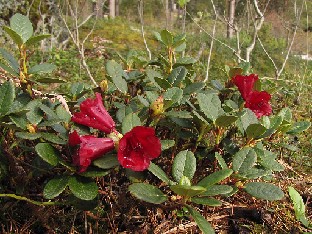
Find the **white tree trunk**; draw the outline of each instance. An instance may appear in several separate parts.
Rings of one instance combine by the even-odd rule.
[[[109,3],[109,14],[111,18],[115,18],[116,14],[116,9],[115,0],[110,0]]]
[[[228,15],[228,19],[227,32],[227,36],[228,38],[232,38],[234,35],[234,27],[235,11],[235,0],[229,0]]]

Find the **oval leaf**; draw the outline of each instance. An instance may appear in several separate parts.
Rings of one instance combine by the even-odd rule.
[[[43,192],[43,196],[47,199],[52,199],[54,198],[63,192],[66,187],[68,183],[68,177],[66,176],[57,176],[49,181],[45,186]]]
[[[8,81],[6,82],[0,86],[0,117],[5,115],[10,109],[13,103],[15,96],[15,89],[14,85],[12,81]]]
[[[122,125],[122,133],[124,134],[128,132],[134,128],[136,126],[141,126],[142,124],[140,119],[136,113],[131,113],[127,115],[126,115],[123,120]]]
[[[289,131],[285,132],[288,134],[292,134],[292,135],[300,133],[308,129],[311,125],[312,124],[308,121],[303,121],[299,122],[296,122]]]
[[[53,64],[45,63],[41,63],[43,64],[39,64],[34,66],[29,69],[29,73],[31,74],[44,73],[49,73],[56,69],[57,67]]]
[[[177,194],[181,196],[187,197],[191,197],[199,195],[206,191],[207,190],[203,187],[199,186],[181,185],[173,185],[169,188]]]
[[[95,182],[91,179],[83,177],[74,176],[69,179],[69,183],[68,184],[70,189],[74,195],[78,198],[82,200],[92,200],[97,196],[98,192],[98,187]]]
[[[172,182],[168,177],[164,171],[157,165],[151,162],[149,167],[148,170],[161,180],[165,183],[168,184],[172,184]]]
[[[35,147],[35,149],[37,153],[42,159],[50,164],[50,165],[55,166],[58,164],[59,160],[59,156],[57,152],[53,146],[52,146],[48,143],[38,143]]]
[[[245,191],[251,195],[257,198],[271,201],[280,200],[284,197],[284,194],[282,190],[278,187],[274,185],[269,183],[259,182],[250,182],[245,185]]]
[[[32,35],[33,33],[33,28],[32,24],[28,18],[28,17],[25,16],[21,14],[18,13],[14,15],[13,16],[10,20],[10,26],[13,31],[15,31],[22,39],[24,44]]]
[[[155,204],[160,204],[166,201],[167,200],[167,196],[164,194],[163,194],[161,190],[154,186],[149,184],[143,183],[134,183],[129,186],[129,190],[132,195],[144,201]]]
[[[213,173],[206,177],[201,180],[197,185],[200,186],[207,188],[214,184],[218,183],[228,177],[233,173],[233,170],[231,169],[224,169]]]
[[[106,154],[106,155],[100,158],[93,161],[93,165],[94,165],[100,168],[105,169],[109,169],[115,167],[119,165],[119,162],[116,155],[112,154]]]
[[[193,177],[196,170],[196,159],[194,155],[191,151],[186,150],[178,153],[179,154],[175,157],[172,168],[172,174],[175,180],[175,181],[179,183],[182,177],[185,176],[189,178],[190,181]]]
[[[226,185],[213,185],[209,187],[208,186],[207,191],[206,191],[200,195],[203,196],[213,196],[227,194],[231,193],[233,190],[234,189],[230,186]]]
[[[190,206],[186,206],[187,209],[197,224],[201,231],[205,234],[213,234],[215,233],[211,225],[210,224],[200,213]]]
[[[255,152],[252,148],[247,147],[242,149],[235,154],[233,158],[233,170],[242,174],[243,174],[253,167],[257,160],[257,156]]]

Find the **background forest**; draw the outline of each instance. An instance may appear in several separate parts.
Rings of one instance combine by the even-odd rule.
[[[312,210],[312,132],[310,126],[312,111],[311,103],[312,81],[312,0],[49,0],[0,0],[0,211],[0,233],[214,233],[310,233]],[[107,161],[95,160],[88,171],[81,174],[72,165],[70,156],[72,149],[67,139],[73,131],[98,136],[108,136],[110,132],[101,132],[92,127],[81,126],[71,118],[89,97],[94,97],[94,93],[101,93],[108,112],[116,122],[116,129],[125,135],[135,126],[154,127],[161,142],[162,155],[142,174],[119,167],[115,152],[109,153]],[[255,83],[255,90],[270,93],[273,116],[260,118],[248,112],[243,100],[235,92],[234,76],[256,74],[261,81]],[[23,26],[14,26],[14,22],[24,23],[19,16],[28,18],[32,24],[34,37],[25,38]],[[17,110],[15,103],[19,97],[27,94],[29,103]],[[247,146],[255,153],[247,153],[238,167],[237,160]],[[270,185],[255,192],[251,186],[263,181]],[[11,29],[20,30],[20,36],[24,41],[19,44]],[[13,91],[10,110],[4,111],[7,100]],[[265,160],[267,152],[272,157],[270,163]],[[140,194],[145,189],[160,200],[148,194]],[[78,180],[76,187],[69,181]],[[48,151],[52,148],[60,157]],[[60,111],[62,104],[66,107],[64,112]],[[96,193],[85,193],[89,188]],[[199,200],[208,195],[210,200]],[[14,20],[15,13],[21,14]],[[219,200],[209,197],[216,195]]]

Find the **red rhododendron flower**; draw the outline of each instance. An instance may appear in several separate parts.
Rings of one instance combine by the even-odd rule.
[[[254,112],[257,117],[258,118],[259,118],[264,115],[270,115],[272,112],[272,108],[269,102],[271,98],[271,95],[265,91],[253,91],[248,97],[245,103],[245,107],[250,109]]]
[[[251,93],[254,89],[254,85],[257,80],[258,80],[258,76],[254,74],[251,74],[247,76],[239,75],[237,75],[232,78],[233,83],[237,86],[244,100],[246,100]]]
[[[93,136],[89,135],[79,136],[77,132],[75,130],[73,133],[69,134],[69,144],[70,146],[74,146],[79,144],[80,146],[79,150],[74,154],[73,159],[73,163],[80,168],[79,172],[84,172],[91,163],[94,160],[100,157],[106,153],[114,149],[114,143],[112,139],[108,138],[97,138]]]
[[[107,111],[104,106],[102,100],[101,94],[97,93],[96,92],[96,97],[95,99],[91,99],[89,98],[83,101],[80,105],[80,112],[75,113],[72,117],[72,121],[83,125],[98,129],[106,133],[108,133],[112,132],[115,128],[115,124],[112,118]]]
[[[156,137],[154,128],[139,126],[135,127],[129,132],[124,135],[119,142],[118,155],[118,159],[121,165],[125,168],[129,168],[135,171],[142,171],[148,168],[151,160],[157,157],[161,154],[161,145],[160,140]]]

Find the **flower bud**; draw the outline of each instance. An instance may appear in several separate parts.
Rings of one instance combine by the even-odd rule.
[[[150,110],[152,110],[152,115],[155,116],[162,115],[160,114],[164,113],[164,101],[162,96],[159,96],[150,106]]]
[[[99,86],[100,86],[102,92],[105,92],[103,93],[107,92],[108,88],[108,81],[105,79],[101,81]]]

